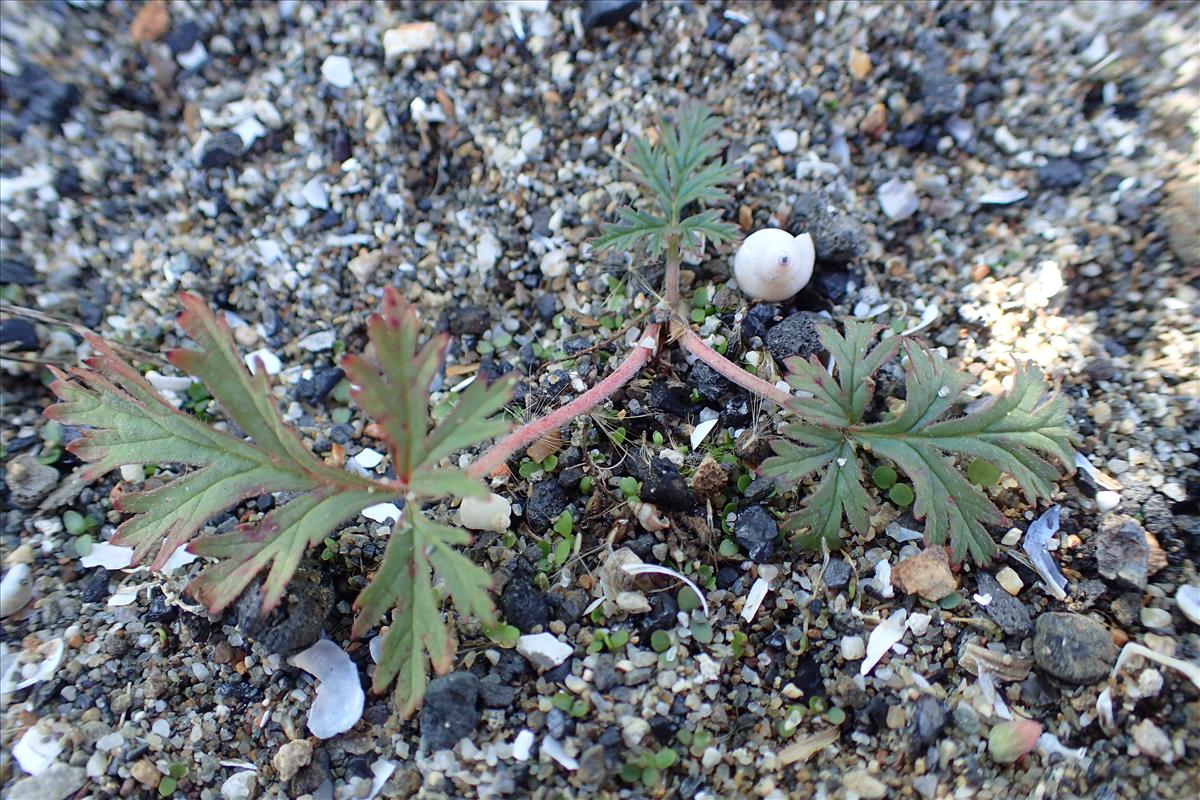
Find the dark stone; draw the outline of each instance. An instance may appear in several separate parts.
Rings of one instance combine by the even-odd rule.
[[[490,385],[512,371],[514,366],[506,362],[497,360],[490,356],[481,359],[477,374],[484,381],[486,385]]]
[[[833,262],[844,263],[865,254],[867,247],[867,237],[860,223],[840,210],[825,192],[818,192],[803,196],[794,207],[794,215],[804,220],[803,228],[794,228],[793,234],[808,232],[812,238],[818,262]]]
[[[294,574],[279,605],[265,616],[261,615],[263,596],[262,579],[257,580],[242,594],[235,607],[238,628],[246,635],[271,652],[287,655],[310,646],[319,639],[326,617],[334,604],[334,591],[325,583],[321,572],[302,567]]]
[[[244,152],[244,142],[240,135],[230,130],[226,130],[213,135],[206,143],[201,155],[199,163],[200,168],[205,170],[226,167],[234,163],[241,158]]]
[[[525,659],[513,650],[499,649],[497,661],[492,667],[490,674],[497,676],[501,683],[513,684],[528,671],[528,664]]]
[[[545,478],[534,485],[530,496],[525,505],[525,517],[528,524],[535,534],[540,534],[550,527],[570,502],[566,493],[554,478]]]
[[[766,509],[758,504],[739,511],[734,530],[735,541],[746,551],[749,558],[756,563],[764,563],[774,555],[776,539],[778,535],[778,526],[776,521]]]
[[[72,165],[68,165],[57,172],[53,184],[55,190],[60,197],[69,197],[78,195],[82,188],[81,179],[78,169]]]
[[[587,593],[579,590],[564,590],[560,587],[555,587],[549,592],[547,600],[554,612],[555,618],[569,625],[578,621],[589,604],[591,599]]]
[[[679,721],[667,716],[661,715],[656,715],[650,719],[649,723],[651,731],[655,739],[661,744],[665,745],[670,744],[681,727]]]
[[[329,755],[323,750],[317,750],[313,755],[313,761],[300,769],[293,777],[289,784],[289,796],[296,797],[314,794],[323,783],[331,778],[329,766]]]
[[[109,572],[105,569],[99,568],[86,580],[81,590],[81,601],[85,603],[96,603],[105,600],[109,594]]]
[[[762,435],[751,427],[741,433],[735,443],[735,456],[751,464],[759,464],[773,454],[768,436]]]
[[[740,393],[727,398],[721,412],[720,424],[725,427],[736,428],[742,428],[749,424],[751,417],[750,396]]]
[[[977,592],[981,595],[991,595],[991,601],[983,608],[987,614],[1007,635],[1022,638],[1028,635],[1032,627],[1029,611],[1021,601],[1007,592],[992,575],[981,571],[977,576]]]
[[[542,673],[542,678],[547,681],[553,683],[560,683],[566,679],[572,672],[572,665],[574,660],[574,656],[570,656],[561,664],[553,668]]]
[[[772,304],[756,304],[749,308],[741,323],[740,331],[743,341],[748,343],[751,339],[765,337],[768,329],[774,322],[779,313],[779,306]]]
[[[923,124],[917,124],[902,129],[895,134],[892,140],[894,144],[909,150],[915,150],[920,149],[925,142],[929,131],[928,127]]]
[[[818,324],[828,324],[826,319],[814,313],[802,311],[792,314],[769,330],[765,341],[767,349],[776,361],[782,362],[789,357],[796,356],[806,359],[810,356],[820,354],[824,349],[818,337]]]
[[[315,368],[312,377],[307,379],[302,378],[297,384],[296,395],[298,399],[310,405],[315,405],[323,401],[345,376],[344,372],[341,368],[327,366]]]
[[[1031,672],[1020,685],[1020,696],[1025,703],[1035,706],[1045,706],[1054,702],[1056,698],[1056,693],[1052,692],[1036,672]]]
[[[1094,538],[1094,550],[1098,573],[1106,579],[1117,581],[1125,587],[1142,590],[1147,586],[1150,548],[1145,529],[1135,518],[1126,515],[1112,514],[1104,517]]]
[[[528,633],[539,627],[543,627],[549,624],[549,609],[545,597],[528,578],[518,575],[508,579],[500,598],[500,607],[506,622],[518,628],[523,633]]]
[[[956,77],[948,73],[946,61],[940,56],[936,58],[929,58],[919,76],[921,98],[926,118],[940,118],[955,114],[961,111],[964,105],[963,95],[960,90],[961,85]]]
[[[510,708],[515,701],[518,691],[518,687],[510,684],[504,684],[494,680],[481,680],[478,687],[480,699],[484,707],[501,709]]]
[[[1045,189],[1069,189],[1080,185],[1084,180],[1085,175],[1082,165],[1069,158],[1054,158],[1038,169],[1038,174],[1040,186]]]
[[[567,715],[560,709],[555,707],[548,712],[545,719],[546,731],[550,736],[556,739],[562,739],[566,736],[568,719]]]
[[[339,165],[349,159],[353,154],[353,143],[347,130],[343,128],[338,130],[334,138],[331,151],[334,163]]]
[[[444,323],[448,331],[455,335],[464,335],[481,336],[487,331],[490,324],[490,314],[487,308],[482,306],[466,305],[464,306],[451,306],[444,313]]]
[[[161,591],[152,591],[150,597],[148,608],[144,615],[145,621],[152,623],[171,623],[178,615],[178,608],[168,603],[165,597]]]
[[[24,286],[31,286],[41,283],[41,278],[36,271],[32,263],[22,258],[2,258],[0,262],[0,284],[12,284]]]
[[[574,355],[587,349],[592,346],[588,339],[582,336],[573,336],[566,339],[563,343],[563,350],[568,355]]]
[[[913,752],[919,754],[924,752],[929,746],[937,741],[947,721],[946,711],[941,701],[930,695],[922,695],[917,701],[911,713],[911,718],[909,726],[913,747]]]
[[[539,319],[545,323],[550,323],[557,312],[558,306],[557,295],[547,293],[538,296],[535,300],[535,308]]]
[[[164,37],[164,42],[175,56],[184,53],[192,49],[199,39],[200,33],[198,25],[194,20],[184,20],[177,25],[173,25]]]
[[[647,406],[654,410],[682,418],[687,415],[686,405],[676,392],[664,382],[660,380],[651,384],[646,400]]]
[[[850,566],[846,561],[840,558],[831,558],[825,569],[823,579],[826,586],[831,589],[837,590],[844,589],[849,583],[852,573]]]
[[[12,317],[0,321],[0,345],[8,345],[5,349],[17,352],[30,352],[39,350],[39,342],[36,330],[32,323],[24,319]]]
[[[629,20],[641,5],[641,0],[585,0],[582,11],[581,20],[584,27],[589,29],[608,27]]]
[[[718,402],[730,385],[728,381],[705,363],[697,361],[689,371],[688,380],[690,385],[698,392],[701,397],[710,402]]]
[[[717,588],[723,590],[727,590],[735,584],[741,576],[740,572],[737,568],[730,565],[724,565],[718,568],[715,576]]]
[[[679,607],[673,595],[666,592],[660,592],[652,596],[650,600],[651,610],[639,620],[640,629],[643,635],[647,637],[656,630],[671,630],[676,626]]]
[[[593,678],[593,684],[597,690],[603,693],[608,691],[620,682],[620,675],[615,667],[616,659],[612,654],[601,654],[597,656],[595,665],[592,670]]]
[[[676,509],[685,509],[693,503],[688,485],[675,465],[663,458],[655,457],[652,461],[642,488],[642,499],[667,508]]]
[[[761,476],[754,479],[747,486],[745,490],[742,494],[744,501],[749,504],[759,503],[765,500],[771,495],[775,488],[775,483],[773,479],[765,476]]]
[[[215,696],[222,702],[229,700],[242,703],[256,702],[262,697],[262,690],[248,680],[225,681],[216,685],[214,691]]]
[[[823,266],[814,273],[812,285],[812,289],[819,295],[834,304],[841,304],[848,301],[853,287],[856,282],[854,274],[847,269],[841,267]]]
[[[479,680],[470,672],[457,671],[430,681],[421,709],[419,723],[422,749],[429,752],[453,748],[461,738],[469,736],[474,732],[479,719],[479,713],[476,706],[479,690]]]
[[[1110,633],[1104,625],[1086,616],[1064,612],[1050,612],[1040,615],[1036,622],[1033,644],[1033,655],[1038,666],[1049,675],[1072,684],[1089,685],[1101,681],[1109,674],[1118,654]]]
[[[5,94],[16,102],[22,109],[20,121],[14,128],[14,133],[20,133],[30,124],[44,124],[59,129],[80,100],[81,94],[79,88],[72,84],[55,80],[47,70],[35,65],[29,65],[15,78],[5,82]]]

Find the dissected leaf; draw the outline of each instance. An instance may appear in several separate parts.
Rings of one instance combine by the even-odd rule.
[[[862,422],[873,390],[873,374],[900,350],[900,337],[893,337],[871,347],[877,327],[851,320],[843,335],[824,325],[819,333],[835,364],[833,374],[816,360],[789,359],[789,385],[812,396],[793,405],[794,419],[781,430],[784,439],[771,443],[777,455],[763,463],[767,475],[796,482],[822,469],[821,479],[801,511],[785,524],[785,530],[808,532],[800,541],[807,546],[838,545],[843,518],[854,531],[865,532],[875,506],[863,485],[859,447],[892,463],[911,480],[912,486],[888,483],[898,504],[914,501],[913,515],[926,521],[926,537],[930,544],[951,543],[955,561],[968,555],[982,564],[996,551],[986,526],[1005,519],[992,500],[963,474],[956,459],[980,459],[1015,478],[1031,504],[1050,496],[1060,471],[1050,459],[1071,465],[1065,400],[1055,392],[1047,393],[1041,373],[1031,366],[1018,364],[1011,389],[982,407],[956,417],[950,414],[969,378],[955,371],[946,361],[911,341],[902,342],[906,361],[904,408],[894,416],[872,424]]]
[[[88,337],[97,355],[68,375],[56,370],[54,390],[62,402],[47,410],[48,417],[87,428],[70,449],[90,464],[86,476],[92,479],[127,464],[174,464],[189,468],[179,478],[155,489],[124,494],[117,508],[134,514],[119,527],[114,542],[132,545],[139,560],[157,551],[153,566],[158,569],[180,545],[189,542],[192,552],[215,559],[191,584],[192,593],[216,613],[230,604],[265,569],[264,610],[278,604],[305,551],[368,506],[385,502],[485,493],[484,487],[461,470],[436,466],[445,456],[505,432],[506,422],[492,417],[509,398],[509,381],[474,385],[459,395],[451,413],[435,427],[429,417],[429,390],[442,362],[445,340],[439,336],[421,346],[419,320],[394,288],[386,290],[381,313],[370,316],[367,333],[381,362],[378,371],[356,356],[347,359],[346,369],[357,387],[354,395],[365,411],[374,416],[387,441],[397,478],[379,482],[327,464],[306,449],[297,431],[283,421],[264,370],[248,373],[236,350],[226,322],[212,314],[198,297],[183,293],[178,323],[197,347],[172,351],[168,357],[175,366],[199,379],[247,439],[216,429],[178,410],[98,337]],[[451,557],[448,543],[466,543],[466,534],[442,536],[432,558],[453,567],[453,591],[466,613],[490,614],[486,574],[467,570]],[[291,495],[259,521],[192,541],[209,519],[248,499],[273,492]],[[475,581],[475,593],[462,581]],[[448,664],[440,654],[434,664]]]
[[[687,247],[698,247],[704,238],[718,244],[735,239],[737,227],[721,221],[721,212],[714,209],[702,210],[685,218],[683,213],[692,205],[718,202],[728,198],[722,186],[735,180],[740,172],[732,165],[718,161],[720,120],[701,104],[689,104],[682,109],[674,123],[661,125],[659,141],[653,145],[644,137],[635,138],[629,150],[628,164],[635,179],[650,191],[657,214],[626,208],[619,209],[620,222],[605,226],[603,233],[592,242],[597,251],[608,249],[633,250],[642,246],[653,256],[659,256],[674,240]]]
[[[490,583],[489,575],[453,547],[468,544],[469,536],[463,531],[429,521],[423,514],[406,509],[403,519],[395,526],[381,566],[366,589],[361,592],[355,603],[358,613],[354,622],[353,636],[361,636],[393,609],[391,625],[384,637],[380,659],[373,683],[375,692],[381,692],[396,681],[395,695],[399,713],[406,718],[417,708],[425,691],[429,664],[441,675],[453,666],[454,642],[440,610],[441,605],[432,580],[434,573],[442,581],[460,613],[472,615],[487,627],[496,623],[495,608],[486,591]]]

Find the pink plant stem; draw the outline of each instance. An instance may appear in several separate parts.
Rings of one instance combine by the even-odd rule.
[[[745,371],[715,351],[691,330],[687,330],[680,341],[683,347],[727,379],[741,386],[751,392],[771,401],[782,407],[786,407],[793,399],[790,395],[777,387]]]
[[[651,323],[643,332],[638,343],[623,363],[603,380],[567,404],[544,416],[518,428],[487,450],[479,459],[469,466],[468,473],[474,477],[484,477],[506,462],[511,455],[562,426],[602,402],[635,377],[653,354],[653,350],[643,346],[641,342],[647,339],[658,343],[659,323]]]

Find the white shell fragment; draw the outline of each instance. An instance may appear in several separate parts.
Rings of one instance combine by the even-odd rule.
[[[866,657],[860,667],[860,674],[864,676],[868,674],[894,644],[901,640],[906,630],[906,613],[903,609],[899,609],[872,631],[868,639]]]
[[[532,747],[535,737],[532,731],[528,729],[522,729],[515,738],[512,745],[512,754],[514,759],[524,762],[528,760],[531,754]]]
[[[686,576],[672,569],[658,565],[642,563],[626,563],[621,566],[623,572],[632,576],[647,574],[660,574],[675,578],[686,584],[698,597],[702,605],[702,609],[705,616],[709,616],[709,609],[705,595],[695,583]]]
[[[459,519],[462,527],[472,530],[502,532],[508,531],[511,521],[511,503],[501,495],[493,493],[484,498],[474,497],[467,497],[463,499],[459,509]]]
[[[31,651],[25,651],[10,657],[6,651],[3,659],[4,665],[3,673],[0,677],[0,697],[49,679],[54,675],[63,659],[64,651],[63,639],[57,638],[42,643]]]
[[[8,570],[0,581],[0,618],[5,618],[21,609],[29,602],[33,592],[33,584],[30,567],[26,564],[16,563]]]
[[[1027,530],[1022,546],[1037,571],[1043,579],[1043,585],[1050,595],[1060,600],[1065,600],[1067,581],[1058,569],[1048,549],[1048,542],[1057,533],[1059,526],[1059,506],[1053,506],[1032,523]]]
[[[580,767],[578,761],[567,753],[562,744],[556,739],[552,737],[545,737],[542,742],[541,750],[564,768],[571,771],[577,770]]]
[[[361,717],[364,708],[365,696],[360,684],[357,668],[347,653],[330,640],[323,638],[307,649],[290,657],[288,662],[314,676],[318,682],[315,699],[310,709],[307,726],[311,733],[321,739],[326,739],[346,731],[353,727]]]
[[[247,354],[245,357],[245,363],[252,374],[257,374],[258,370],[260,364],[267,375],[274,375],[279,373],[282,369],[282,362],[274,353],[267,349],[263,348]]]
[[[1200,625],[1200,586],[1188,585],[1181,585],[1175,595],[1175,601],[1182,612],[1194,625]]]
[[[327,82],[338,88],[347,88],[354,83],[354,74],[351,62],[347,57],[338,55],[330,55],[323,62],[321,68],[321,75]]]
[[[131,565],[134,557],[134,548],[115,545],[104,542],[98,542],[93,544],[91,549],[87,555],[82,557],[80,563],[85,568],[101,567],[110,570],[124,569]]]
[[[401,515],[401,511],[400,507],[393,503],[380,503],[368,507],[362,510],[362,515],[375,522],[383,524],[390,521],[394,522],[399,520]]]
[[[1018,202],[1026,198],[1028,194],[1025,190],[1017,188],[1010,188],[1006,189],[994,189],[985,193],[978,198],[979,204],[994,205],[1007,205]]]
[[[747,622],[752,622],[760,608],[764,600],[769,588],[769,582],[762,578],[758,578],[752,586],[748,594],[740,615]]]
[[[188,550],[187,544],[182,544],[175,550],[163,565],[160,571],[164,573],[170,573],[197,560],[198,556]]]
[[[59,735],[42,729],[42,725],[36,725],[26,731],[19,741],[12,747],[12,754],[25,772],[31,775],[37,775],[46,770],[63,750],[63,744]]]
[[[397,766],[396,762],[382,758],[379,758],[371,764],[372,778],[372,782],[370,791],[364,800],[373,800],[377,797],[388,780],[395,771]]]
[[[893,221],[899,221],[909,218],[918,210],[919,204],[915,185],[910,181],[902,181],[897,178],[893,178],[879,187],[877,195],[881,208],[886,216]]]
[[[408,53],[423,51],[433,46],[439,32],[438,24],[428,21],[421,21],[408,23],[386,30],[383,37],[383,43],[385,54],[385,60],[389,63],[401,55]]]
[[[1111,676],[1115,677],[1121,670],[1130,657],[1139,656],[1149,659],[1176,670],[1180,672],[1190,679],[1196,687],[1200,689],[1200,664],[1186,661],[1159,653],[1143,645],[1132,642],[1128,642],[1122,649],[1112,669]]]
[[[373,470],[385,460],[383,454],[371,448],[365,448],[352,458],[357,464],[366,470]]]
[[[553,634],[547,633],[521,635],[517,641],[516,650],[538,669],[544,671],[560,665],[575,651],[572,646],[558,640]]]
[[[662,515],[654,504],[633,498],[629,500],[629,505],[641,527],[648,532],[656,532],[670,527],[670,522]]]
[[[690,443],[693,451],[698,450],[701,444],[704,440],[718,424],[720,418],[715,418],[698,423],[693,429],[690,435]]]
[[[793,296],[811,280],[815,259],[815,246],[808,232],[795,237],[782,229],[767,228],[756,231],[744,240],[734,257],[734,273],[738,284],[744,293],[755,299],[773,302],[785,300]]]

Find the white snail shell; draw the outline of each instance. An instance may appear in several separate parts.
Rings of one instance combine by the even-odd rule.
[[[812,275],[815,258],[815,248],[811,237],[807,232],[795,237],[782,229],[768,228],[756,231],[744,240],[734,257],[734,274],[742,291],[754,299],[772,302],[785,300],[793,296],[808,283]]]
[[[459,509],[460,524],[467,529],[501,532],[507,531],[511,521],[511,505],[507,499],[497,494],[491,494],[484,498],[468,497],[463,499]]]
[[[21,562],[12,566],[4,575],[0,585],[0,618],[9,616],[24,607],[32,597],[33,583],[30,568]]]

